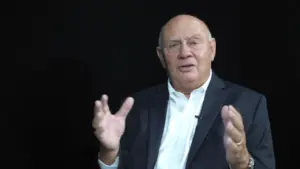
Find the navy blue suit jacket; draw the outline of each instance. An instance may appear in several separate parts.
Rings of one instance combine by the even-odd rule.
[[[223,80],[213,73],[212,78],[207,91],[201,112],[202,120],[198,120],[198,122],[186,165],[186,169],[228,169],[229,167],[226,161],[225,151],[223,142],[224,128],[220,112],[223,105],[232,105],[238,109],[242,115],[245,128],[247,148],[250,153],[255,160],[255,169],[275,169],[275,160],[273,148],[270,124],[268,114],[266,99],[263,95],[251,90]],[[153,169],[157,159],[163,132],[168,101],[169,94],[168,93],[167,84],[162,84],[140,92],[134,95],[135,103],[133,108],[127,117],[126,130],[121,140],[120,161],[119,169]]]

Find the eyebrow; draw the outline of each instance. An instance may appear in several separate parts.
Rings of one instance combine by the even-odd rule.
[[[202,35],[198,34],[191,36],[184,39],[201,39],[202,37]],[[172,37],[169,41],[173,42],[177,42],[181,40],[177,39],[172,39]]]
[[[195,35],[194,35],[187,39],[197,38],[195,39],[201,39],[202,37],[202,35],[197,35],[199,34]]]

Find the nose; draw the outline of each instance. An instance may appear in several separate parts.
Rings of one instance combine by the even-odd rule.
[[[179,55],[179,59],[185,59],[192,56],[191,53],[191,51],[189,47],[186,43],[182,43],[182,45],[180,47],[180,51],[178,57]]]

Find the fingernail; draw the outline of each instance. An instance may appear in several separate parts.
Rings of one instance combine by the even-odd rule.
[[[98,106],[100,106],[101,102],[97,100],[96,102],[95,100],[95,104]]]
[[[229,109],[229,106],[227,105],[224,106],[226,111],[230,110]]]
[[[229,109],[227,105],[225,105],[221,107],[221,111],[225,113],[227,113]]]
[[[105,94],[103,94],[102,97],[102,99],[107,99],[107,95]]]

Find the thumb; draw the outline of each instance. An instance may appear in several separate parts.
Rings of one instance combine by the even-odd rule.
[[[121,107],[117,113],[116,114],[117,116],[121,116],[125,118],[126,118],[129,112],[132,108],[134,103],[134,99],[132,97],[128,97],[123,103]]]

